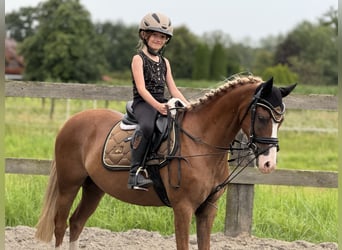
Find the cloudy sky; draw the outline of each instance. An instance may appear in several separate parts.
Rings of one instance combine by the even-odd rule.
[[[111,21],[115,22],[119,20],[127,24],[138,24],[143,16],[147,13],[156,11],[161,12],[169,16],[175,26],[186,25],[191,31],[198,35],[215,30],[219,30],[231,36],[234,41],[242,41],[247,37],[251,38],[254,42],[269,35],[274,35],[285,34],[290,31],[299,23],[305,20],[314,22],[332,7],[338,9],[338,0],[263,0],[220,0],[202,1],[198,0],[176,1],[168,1],[148,0],[144,1],[134,0],[114,1],[106,0],[80,0],[81,4],[90,12],[93,21]],[[43,0],[5,0],[5,13],[17,10],[21,7],[35,6]]]

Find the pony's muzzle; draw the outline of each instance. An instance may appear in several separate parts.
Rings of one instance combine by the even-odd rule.
[[[277,151],[277,147],[273,147],[275,146],[271,147],[267,150],[266,150],[261,154],[258,157],[257,161],[257,165],[259,169],[262,173],[269,173],[273,171],[276,167]]]

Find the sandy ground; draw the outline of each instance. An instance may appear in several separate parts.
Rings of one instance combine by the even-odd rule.
[[[175,236],[162,236],[157,232],[150,232],[143,230],[136,229],[125,232],[113,232],[98,228],[85,228],[80,237],[79,244],[80,249],[105,250],[111,249],[120,250],[167,250],[176,249],[175,242]],[[335,243],[325,243],[315,244],[304,241],[287,242],[273,239],[265,239],[253,237],[239,237],[233,238],[225,236],[223,233],[212,234],[211,241],[211,249],[214,250],[248,250],[254,249],[271,250],[296,250],[305,249],[316,250],[320,249],[329,250],[337,250],[339,246]],[[5,227],[5,249],[14,250],[42,250],[53,249],[53,243],[49,244],[38,243],[34,238],[35,229],[27,226],[19,226],[15,227]],[[197,249],[196,236],[190,236],[190,249],[193,250]],[[68,240],[66,235],[62,249],[68,249]]]

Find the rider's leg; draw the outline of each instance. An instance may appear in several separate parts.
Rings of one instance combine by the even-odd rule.
[[[144,162],[145,155],[148,149],[149,144],[149,140],[145,138],[142,132],[139,128],[137,128],[132,139],[131,148],[131,167],[129,175],[128,184],[128,188],[133,189],[140,189],[145,188],[153,183],[152,182],[152,181],[145,176],[144,177],[143,171],[139,171],[142,166],[143,160]]]
[[[149,149],[150,137],[151,139],[154,131],[155,122],[158,112],[152,106],[145,102],[138,102],[133,108],[134,113],[139,125],[133,137],[131,147],[131,167],[130,176],[128,182],[128,188],[139,189],[139,187],[145,187],[153,183],[151,180],[147,179],[147,176],[143,176],[143,172],[137,171],[140,167],[144,168],[144,163],[145,155]]]

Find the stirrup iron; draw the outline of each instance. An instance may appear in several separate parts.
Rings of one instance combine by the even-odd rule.
[[[143,172],[145,174],[146,178],[150,179],[149,178],[148,171],[142,166],[140,166],[137,170],[135,176],[136,174],[136,178],[138,176],[140,172]]]
[[[135,190],[148,191],[148,188],[143,187],[139,187],[137,184],[138,174],[139,176],[140,172],[143,172],[145,174],[146,178],[149,178],[148,172],[147,172],[146,168],[145,168],[141,166],[137,169],[135,176],[135,185],[131,186],[133,187],[133,190]]]
[[[128,186],[129,189],[137,190],[148,191],[148,187],[153,184],[152,180],[149,179],[149,176],[147,171],[144,167],[140,166],[133,175],[134,176],[130,175]],[[139,181],[140,178],[140,183]],[[146,182],[148,183],[145,183]]]

